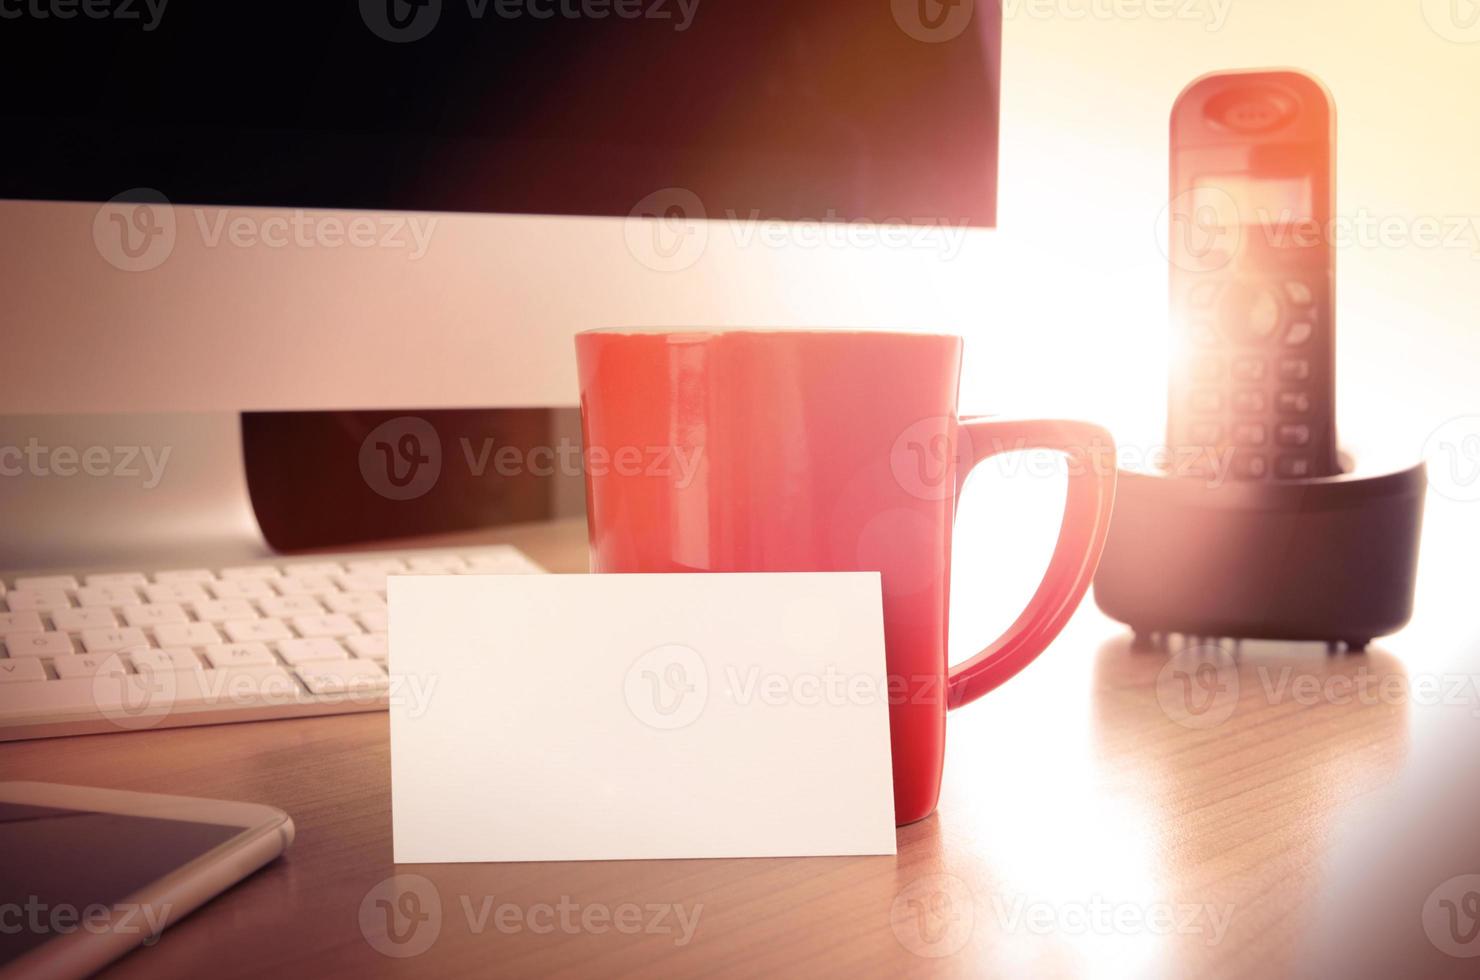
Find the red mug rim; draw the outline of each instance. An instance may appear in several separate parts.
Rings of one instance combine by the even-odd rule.
[[[731,335],[803,336],[825,335],[844,336],[873,336],[895,338],[927,338],[941,340],[962,340],[962,335],[950,333],[894,329],[850,328],[735,327],[727,326],[712,327],[624,326],[591,328],[578,331],[575,336],[664,337],[717,337]]]

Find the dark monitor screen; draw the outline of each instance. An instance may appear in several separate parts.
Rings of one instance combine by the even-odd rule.
[[[0,72],[7,151],[0,159],[0,199],[104,200],[138,187],[186,204],[626,216],[653,191],[677,187],[693,193],[709,217],[741,216],[793,220],[949,220],[990,227],[995,219],[1001,10],[998,0],[285,0],[0,0]]]

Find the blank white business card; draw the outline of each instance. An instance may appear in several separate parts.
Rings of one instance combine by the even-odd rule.
[[[885,658],[879,576],[875,573],[790,574],[394,576],[389,581],[394,860],[399,863],[894,854],[895,842]]]

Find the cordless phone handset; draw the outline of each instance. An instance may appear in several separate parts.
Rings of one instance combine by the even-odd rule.
[[[1334,209],[1335,108],[1328,93],[1315,78],[1293,71],[1216,73],[1195,81],[1178,99],[1171,118],[1171,304],[1176,349],[1169,391],[1168,444],[1197,462],[1195,476],[1226,475],[1245,481],[1326,477],[1339,473],[1334,418],[1334,247],[1329,233]]]

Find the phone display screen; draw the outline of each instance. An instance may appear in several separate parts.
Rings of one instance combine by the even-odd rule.
[[[118,912],[130,917],[128,923],[120,920],[115,931],[133,928],[145,937],[156,931],[161,916],[170,914],[171,909],[128,908],[127,897],[244,832],[242,827],[186,821],[55,808],[0,802],[0,968],[52,938],[78,931],[105,931],[109,919]]]
[[[1216,175],[1197,179],[1194,185],[1194,204],[1199,214],[1216,215],[1218,225],[1224,227],[1259,225],[1270,226],[1309,221],[1314,218],[1314,192],[1311,179],[1304,177],[1288,177],[1272,178],[1241,175]]]

